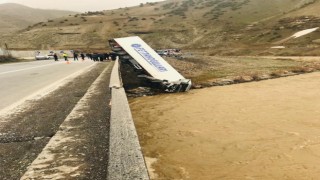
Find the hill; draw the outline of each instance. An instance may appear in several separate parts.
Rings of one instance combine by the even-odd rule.
[[[6,33],[24,28],[28,27],[28,26],[39,22],[48,20],[49,19],[53,19],[64,16],[67,16],[71,14],[75,14],[75,12],[67,11],[54,10],[50,10],[36,9],[21,5],[12,3],[8,3],[4,4],[0,4],[0,33]]]
[[[22,49],[44,49],[108,49],[107,40],[110,38],[139,35],[154,48],[181,48],[185,50],[213,55],[320,55],[319,48],[320,35],[319,30],[299,38],[293,39],[288,37],[299,31],[320,26],[320,0],[236,0],[169,0],[165,2],[141,4],[140,6],[100,12],[93,12],[60,18],[45,22],[36,24],[19,32],[19,34],[14,34],[6,37],[2,36],[0,40],[6,40],[11,48]],[[270,48],[279,45],[286,47],[280,50]]]

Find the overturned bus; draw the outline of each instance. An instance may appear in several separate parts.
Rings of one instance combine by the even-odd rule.
[[[125,63],[129,63],[135,70],[139,72],[138,77],[146,80],[151,83],[156,85],[156,87],[160,87],[163,91],[168,92],[181,92],[188,91],[191,87],[192,84],[190,79],[186,79],[169,64],[139,37],[136,36],[134,37],[118,38],[109,40],[109,44],[111,47],[112,51],[118,55],[120,62]]]

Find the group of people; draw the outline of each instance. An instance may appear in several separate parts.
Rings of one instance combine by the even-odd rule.
[[[110,53],[89,53],[83,54],[85,53],[80,53],[80,56],[82,60],[85,60],[85,57],[94,61],[114,60],[118,59],[117,58],[117,54],[113,52]],[[74,61],[78,61],[79,59],[79,53],[75,52],[73,52],[73,57]],[[63,52],[62,55],[65,61],[68,61],[68,57],[69,58],[67,53]],[[58,61],[59,58],[56,52],[55,54],[54,52],[53,56],[55,61]]]
[[[116,60],[117,56],[117,54],[112,52],[113,53],[90,53],[86,54],[88,58],[94,61],[112,60]]]
[[[78,58],[79,54],[75,52],[73,54],[74,61],[78,61],[79,59]],[[80,56],[82,60],[85,60],[85,54],[84,53],[80,53]]]
[[[64,61],[68,61],[68,54],[66,53],[62,53],[62,57],[66,60]],[[54,53],[53,56],[55,61],[58,61],[59,59],[58,55],[56,54],[58,53]]]

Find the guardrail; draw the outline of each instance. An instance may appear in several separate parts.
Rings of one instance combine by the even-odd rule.
[[[108,175],[107,180],[130,180],[135,179],[148,180],[150,179],[148,173],[145,161],[142,153],[137,134],[124,88],[123,88],[119,69],[120,65],[118,59],[114,66],[111,74],[110,85],[112,95],[111,106],[110,131],[109,154]]]

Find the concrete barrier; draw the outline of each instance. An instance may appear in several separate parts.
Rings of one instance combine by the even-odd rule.
[[[122,86],[122,82],[120,72],[119,60],[116,60],[115,65],[113,67],[111,74],[110,84],[109,87],[112,88],[121,88]]]
[[[119,63],[120,62],[116,61],[111,77],[110,83],[110,87],[112,92],[111,108],[110,129],[109,155],[108,174],[107,180],[130,180],[134,179],[149,180],[149,176],[143,155],[141,149],[139,142],[138,137],[131,113],[131,112],[126,95],[124,88],[123,88],[119,73]]]

